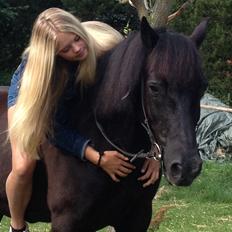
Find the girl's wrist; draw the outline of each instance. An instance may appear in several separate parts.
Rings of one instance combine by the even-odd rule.
[[[85,150],[85,159],[86,159],[95,165],[100,166],[101,162],[101,156],[98,151],[97,151],[93,148],[91,146],[87,146]]]
[[[97,164],[98,167],[101,167],[101,163],[103,155],[104,155],[104,152],[99,152],[99,156]]]

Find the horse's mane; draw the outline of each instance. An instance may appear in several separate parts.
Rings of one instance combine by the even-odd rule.
[[[97,106],[99,111],[104,115],[108,115],[126,110],[129,110],[128,100],[131,99],[133,93],[137,86],[139,82],[141,69],[144,64],[144,56],[145,58],[144,48],[139,34],[134,32],[128,37],[124,40],[108,54],[107,54],[99,61],[98,65],[100,70],[98,70],[98,74],[102,80],[100,87],[98,90]],[[101,75],[104,73],[104,76]]]
[[[136,32],[133,33],[109,53],[104,56],[99,62],[99,67],[98,74],[102,80],[100,88],[98,90],[97,104],[98,112],[104,115],[108,115],[124,112],[128,113],[133,112],[133,100],[137,105],[140,91],[136,91],[140,85],[141,81],[141,77],[144,78],[142,74],[147,72],[151,69],[155,69],[155,76],[161,79],[165,79],[172,82],[173,85],[183,85],[188,86],[188,83],[193,80],[195,74],[200,71],[199,58],[194,44],[190,39],[183,35],[173,32],[168,32],[164,29],[157,29],[156,31],[160,37],[155,48],[149,52],[143,44],[140,33]],[[192,76],[188,76],[190,72]]]

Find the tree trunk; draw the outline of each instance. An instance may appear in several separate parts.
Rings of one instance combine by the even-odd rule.
[[[166,26],[173,2],[173,0],[156,0],[149,18],[149,22],[152,27],[159,27]]]

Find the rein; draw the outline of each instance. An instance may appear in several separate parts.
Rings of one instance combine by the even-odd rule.
[[[149,125],[145,109],[144,102],[144,84],[142,81],[141,88],[141,99],[142,109],[144,117],[144,122],[141,123],[141,124],[146,131],[149,137],[151,145],[150,151],[146,152],[143,151],[145,150],[140,150],[140,151],[136,153],[132,153],[125,151],[120,148],[110,140],[104,131],[103,127],[101,125],[97,120],[96,113],[95,114],[95,122],[97,127],[105,139],[113,148],[117,150],[122,154],[126,156],[131,157],[130,162],[133,162],[135,159],[140,158],[148,158],[148,159],[152,158],[156,160],[161,160],[162,158],[162,154],[161,149],[157,142],[156,142],[153,134]]]

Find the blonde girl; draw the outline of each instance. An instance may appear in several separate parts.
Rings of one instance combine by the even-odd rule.
[[[71,129],[67,123],[68,111],[67,104],[68,99],[75,97],[75,84],[89,85],[94,83],[97,56],[98,57],[121,41],[124,38],[118,32],[106,24],[98,22],[88,22],[81,24],[77,18],[68,12],[58,8],[49,8],[39,15],[34,24],[29,44],[24,53],[22,61],[12,78],[8,96],[8,117],[9,137],[11,142],[12,152],[12,170],[8,177],[6,184],[6,189],[11,216],[11,222],[10,231],[29,231],[24,220],[24,213],[30,199],[32,188],[32,177],[38,155],[38,149],[43,142],[48,138],[56,146],[81,159],[85,159],[101,167],[115,181],[119,181],[119,178],[127,176],[135,167],[129,163],[127,157],[115,151],[105,151],[104,156],[100,160],[100,154],[90,146],[88,139],[83,137]],[[145,174],[141,177],[146,181],[146,185],[153,183],[156,179],[158,175],[158,170],[153,168],[153,174],[148,176]]]

